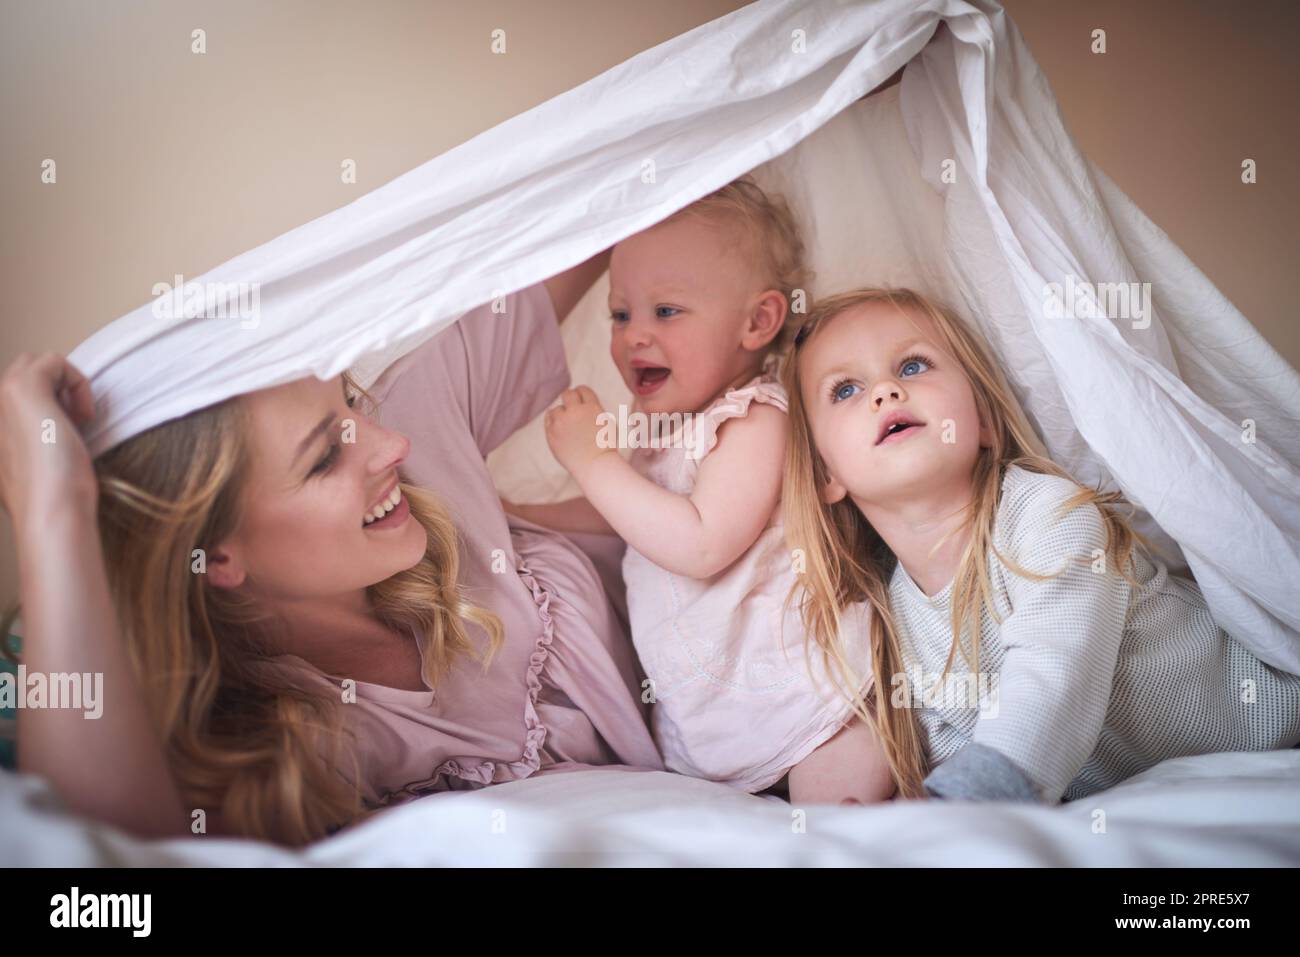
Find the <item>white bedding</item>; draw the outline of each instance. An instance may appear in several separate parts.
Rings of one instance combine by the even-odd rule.
[[[1300,748],[1277,752],[1216,754],[1169,760],[1109,790],[1061,807],[921,801],[862,808],[808,808],[804,833],[796,833],[791,806],[776,798],[748,795],[714,783],[667,773],[603,769],[536,777],[477,791],[439,793],[383,812],[359,827],[295,852],[249,841],[209,838],[147,843],[63,813],[45,783],[31,776],[0,774],[0,865],[421,866],[576,866],[1300,866]]]

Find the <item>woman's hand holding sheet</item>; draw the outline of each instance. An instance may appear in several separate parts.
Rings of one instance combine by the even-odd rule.
[[[47,778],[73,812],[85,814],[145,837],[188,835],[189,822],[119,630],[98,535],[96,477],[87,448],[73,423],[93,416],[93,400],[87,379],[60,355],[49,353],[36,356],[21,354],[0,377],[0,494],[15,523],[24,625],[22,654],[28,675],[80,677],[94,691],[95,707],[38,707],[23,711],[17,727],[18,770]]]
[[[0,500],[17,527],[30,521],[42,521],[53,507],[77,506],[93,515],[98,499],[97,485],[89,453],[75,425],[93,417],[93,399],[87,378],[58,353],[21,354],[10,364],[0,379]]]

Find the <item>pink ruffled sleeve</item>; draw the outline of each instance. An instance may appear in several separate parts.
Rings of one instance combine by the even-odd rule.
[[[704,411],[696,422],[694,438],[688,458],[698,463],[715,447],[718,441],[718,430],[726,421],[746,415],[752,402],[760,402],[774,405],[783,412],[788,412],[788,399],[786,391],[781,384],[766,377],[752,381],[744,387],[727,392]]]

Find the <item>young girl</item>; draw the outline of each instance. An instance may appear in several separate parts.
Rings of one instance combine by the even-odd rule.
[[[652,730],[669,769],[756,792],[787,782],[792,803],[864,803],[885,800],[896,790],[863,702],[865,682],[846,687],[840,674],[866,677],[866,623],[828,656],[809,655],[796,612],[785,607],[800,559],[784,543],[779,503],[788,426],[785,392],[774,377],[775,360],[793,332],[789,300],[805,281],[802,246],[786,204],[743,178],[615,247],[610,266],[611,354],[636,400],[633,411],[644,428],[628,462],[601,435],[604,411],[590,388],[569,389],[546,418],[547,439],[587,497],[553,506],[515,506],[524,517],[573,531],[612,530],[629,543],[623,566],[633,641],[648,678],[645,698],[652,703]]]
[[[878,709],[879,733],[905,791],[923,787],[932,797],[1066,801],[1100,791],[1169,757],[1224,751],[1286,748],[1300,742],[1300,678],[1264,665],[1216,625],[1196,584],[1168,575],[1166,565],[1134,546],[1144,542],[1115,509],[1123,497],[1082,487],[1048,459],[985,346],[953,313],[908,290],[864,289],[820,301],[799,333],[783,379],[791,398],[792,439],[784,497],[790,539],[808,551],[806,618],[819,645],[835,647],[837,613],[849,602],[866,600],[876,612],[871,625],[876,685],[892,704]]]

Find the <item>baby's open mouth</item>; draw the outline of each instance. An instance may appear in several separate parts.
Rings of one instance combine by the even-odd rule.
[[[633,366],[634,380],[634,392],[640,397],[647,397],[658,391],[671,375],[671,368],[645,364]]]

